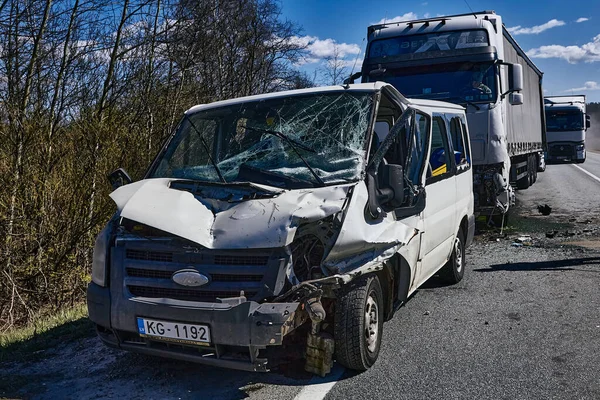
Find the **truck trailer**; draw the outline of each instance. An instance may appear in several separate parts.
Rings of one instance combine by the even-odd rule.
[[[469,14],[446,16],[417,20],[379,24],[369,27],[366,53],[361,72],[353,75],[347,82],[351,82],[361,76],[363,82],[383,81],[390,83],[408,97],[452,102],[463,105],[466,109],[473,155],[475,208],[480,215],[503,216],[514,202],[514,192],[511,184],[520,189],[526,189],[536,180],[538,168],[543,162],[546,139],[542,82],[543,74],[527,56],[504,26],[501,17],[493,11],[483,11]]]
[[[546,160],[550,162],[560,162],[567,161],[579,163],[583,163],[586,158],[585,137],[587,128],[590,128],[590,116],[586,114],[586,99],[585,95],[573,95],[569,96],[545,96],[546,124],[548,148],[546,156]]]

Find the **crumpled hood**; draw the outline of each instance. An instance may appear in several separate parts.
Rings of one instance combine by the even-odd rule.
[[[316,221],[341,211],[351,185],[332,186],[319,188],[283,191],[275,197],[242,201],[234,204],[223,202],[223,209],[209,209],[200,199],[189,192],[170,188],[169,184],[173,179],[160,178],[142,180],[119,188],[110,194],[119,209],[120,216],[161,230],[176,235],[212,249],[271,248],[289,245],[292,241],[299,223]]]

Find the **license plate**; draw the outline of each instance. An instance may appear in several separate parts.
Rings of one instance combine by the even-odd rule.
[[[558,156],[557,159],[560,160],[566,160],[570,158],[566,156],[565,156]]]
[[[142,318],[137,318],[138,330],[140,336],[155,339],[177,343],[207,346],[210,344],[210,328],[205,325],[190,324],[184,323],[164,321],[153,320]]]

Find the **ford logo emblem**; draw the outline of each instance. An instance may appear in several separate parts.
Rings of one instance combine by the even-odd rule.
[[[191,287],[196,287],[204,285],[209,282],[208,277],[192,269],[186,269],[175,272],[172,276],[172,280],[179,285]]]

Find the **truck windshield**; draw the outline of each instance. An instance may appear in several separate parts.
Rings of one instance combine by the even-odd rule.
[[[577,110],[546,110],[546,123],[547,131],[567,131],[584,130],[583,113]]]
[[[484,103],[495,102],[497,91],[494,66],[490,63],[454,63],[452,64],[438,64],[406,68],[392,69],[382,65],[386,70],[382,75],[370,76],[367,80],[372,81],[378,80],[388,82],[397,88],[401,93],[407,97],[440,100],[445,100],[456,103]]]
[[[350,92],[346,91],[287,96],[251,101],[203,110],[189,115],[183,119],[177,132],[165,151],[161,154],[150,174],[152,178],[162,177],[187,179],[210,182],[251,182],[287,188],[311,187],[357,180],[364,168],[365,160],[366,138],[373,105],[373,92]]]

